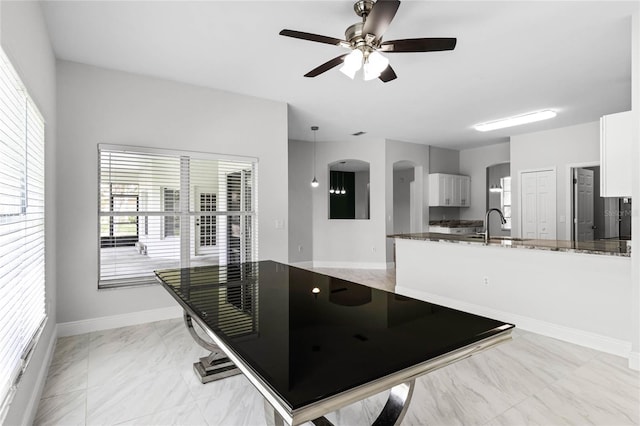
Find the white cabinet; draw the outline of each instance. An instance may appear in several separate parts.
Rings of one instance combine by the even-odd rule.
[[[470,207],[470,177],[466,176],[457,176],[459,182],[460,190],[460,206],[465,207]]]
[[[631,172],[632,168],[633,118],[631,111],[603,116],[600,121],[600,159],[601,165],[600,192],[602,197],[631,197],[632,176]]]
[[[429,174],[429,205],[433,207],[437,206],[456,207],[469,207],[470,203],[470,176],[464,176],[439,173]]]

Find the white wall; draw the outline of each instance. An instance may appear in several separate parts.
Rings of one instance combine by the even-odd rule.
[[[45,167],[46,215],[45,220],[46,234],[45,263],[47,312],[48,320],[40,339],[34,350],[31,360],[22,378],[5,420],[6,425],[31,424],[36,411],[50,358],[50,351],[55,340],[56,308],[56,183],[56,111],[55,60],[51,47],[39,2],[15,2],[1,1],[0,6],[0,43],[17,70],[31,97],[37,105],[45,120]]]
[[[313,266],[354,267],[384,268],[386,264],[385,250],[386,240],[384,215],[385,211],[385,147],[384,140],[360,137],[347,142],[317,142],[316,169],[319,186],[313,190]],[[370,166],[370,220],[329,219],[329,195],[328,191],[329,173],[329,164],[343,159],[354,159],[368,162]]]
[[[512,183],[512,235],[519,237],[521,233],[520,225],[519,192],[519,175],[521,171],[545,168],[556,168],[556,200],[557,240],[570,240],[571,236],[567,234],[566,221],[570,220],[571,212],[567,210],[570,180],[567,169],[569,164],[592,163],[599,163],[599,121],[539,132],[511,136],[510,156]]]
[[[312,227],[314,210],[313,205],[313,192],[319,190],[311,187],[310,183],[313,178],[313,144],[308,142],[289,140],[288,164],[289,194],[289,262],[293,263],[300,262],[311,262],[313,258],[313,238]]]
[[[429,149],[429,173],[435,173],[460,174],[460,152],[456,150],[435,147],[431,146]],[[430,220],[439,220],[443,219],[450,220],[456,220],[460,219],[460,208],[456,207],[429,207]]]
[[[459,154],[460,159],[459,174],[471,176],[471,194],[470,207],[460,209],[460,220],[483,220],[487,210],[486,199],[486,167],[496,164],[510,161],[510,144],[507,142],[477,148],[461,150]]]
[[[288,238],[286,228],[288,214],[287,139],[287,104],[153,78],[63,61],[57,62],[58,115],[58,241],[58,322],[64,323],[174,306],[175,302],[158,286],[97,291],[98,262],[97,213],[97,143],[122,144],[258,157],[259,258],[286,262],[288,258]],[[286,225],[277,230],[275,224],[281,221]]]
[[[403,170],[393,170],[393,233],[411,233],[411,184],[414,180],[414,168]]]
[[[428,180],[430,156],[430,147],[426,145],[410,143],[392,140],[387,140],[385,144],[385,186],[386,190],[385,199],[385,231],[386,235],[390,235],[395,232],[393,227],[394,223],[393,170],[393,165],[398,162],[408,162],[414,165],[414,175],[415,195],[414,199],[416,211],[415,213],[422,228],[417,230],[427,229],[429,220],[428,195]],[[393,239],[386,238],[386,258],[388,263],[393,262],[394,254],[394,243]]]
[[[435,147],[436,146],[429,146],[429,173],[439,173],[458,174],[460,170],[460,153],[458,150]]]
[[[633,202],[632,207],[632,257],[633,261],[632,292],[631,302],[633,323],[632,334],[632,355],[629,363],[631,367],[640,370],[640,263],[638,259],[640,251],[640,166],[640,119],[640,10],[636,9],[632,19],[632,110],[635,117],[635,131],[633,148],[634,150],[631,154],[635,160],[635,166],[632,171],[632,198]]]
[[[631,296],[631,258],[606,255],[572,253],[491,246],[408,240],[397,240],[396,292],[463,310],[515,323],[517,327],[627,357],[631,348],[633,318],[628,300]]]
[[[369,171],[359,171],[354,173],[354,187],[355,197],[354,201],[355,207],[355,219],[364,219],[368,218],[369,208],[369,200],[370,196],[368,187],[370,180],[370,175]]]

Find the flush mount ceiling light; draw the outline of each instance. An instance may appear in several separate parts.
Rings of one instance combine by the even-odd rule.
[[[503,119],[477,124],[473,127],[477,130],[482,132],[500,129],[549,119],[554,117],[558,114],[552,110],[543,110],[525,114],[509,117]]]
[[[383,41],[382,37],[393,19],[400,5],[400,0],[357,0],[354,5],[354,11],[361,18],[361,22],[356,23],[348,27],[345,32],[345,40],[293,30],[283,29],[279,34],[284,36],[343,47],[352,50],[328,61],[305,74],[305,77],[315,77],[335,67],[342,65],[340,71],[352,79],[360,69],[363,69],[364,80],[372,80],[378,78],[385,83],[398,78],[389,64],[389,60],[380,53],[427,52],[453,50],[457,42],[456,38],[419,38]]]

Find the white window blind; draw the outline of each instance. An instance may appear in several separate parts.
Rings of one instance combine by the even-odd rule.
[[[35,105],[29,97],[19,77],[4,52],[0,52],[0,422],[11,400],[17,382],[25,366],[46,317],[45,308],[45,252],[44,219],[45,212],[44,195],[44,121]]]
[[[170,268],[206,265],[223,265],[257,260],[257,160],[243,157],[228,157],[208,154],[100,144],[99,149],[99,288],[155,283],[154,270]]]

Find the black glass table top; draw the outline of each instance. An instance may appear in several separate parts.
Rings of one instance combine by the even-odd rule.
[[[271,261],[263,261],[236,265],[199,267],[156,271],[163,285],[192,315],[197,316],[285,402],[293,409],[299,408],[501,333],[514,326],[503,322],[452,309]]]

